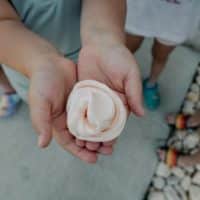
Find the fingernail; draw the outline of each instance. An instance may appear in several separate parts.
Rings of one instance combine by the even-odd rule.
[[[44,148],[44,139],[43,134],[39,136],[38,140],[38,144],[39,148]]]
[[[139,117],[143,117],[145,114],[144,108],[142,107],[140,107],[137,111],[137,113],[136,113]],[[135,112],[136,111],[132,111],[134,115]]]
[[[141,116],[143,116],[145,115],[145,111],[143,107],[141,109],[141,114],[140,112]]]

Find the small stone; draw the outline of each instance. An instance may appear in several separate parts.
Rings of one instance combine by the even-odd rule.
[[[165,163],[161,162],[158,166],[156,173],[156,175],[162,177],[167,178],[170,174],[170,172],[171,174],[170,169]]]
[[[199,85],[195,83],[193,83],[190,88],[191,91],[197,93],[199,93],[200,91]]]
[[[199,93],[194,92],[190,91],[192,92],[188,92],[188,94],[186,96],[187,100],[188,100],[195,103],[198,102],[199,98]]]
[[[172,169],[172,174],[176,176],[177,178],[182,179],[184,176],[185,175],[183,170],[181,168],[175,167]]]
[[[190,198],[188,199],[193,200],[199,200],[200,198],[200,187],[193,185],[192,184],[189,190],[189,196]]]
[[[193,176],[192,183],[200,186],[200,172],[198,172]],[[199,187],[199,189],[200,189],[200,188]]]
[[[187,136],[186,136],[183,143],[184,147],[184,148],[188,149],[192,149],[196,147],[199,143],[199,135],[195,134],[191,134]]]
[[[148,200],[166,200],[164,195],[163,192],[158,191],[155,191],[151,192],[148,196]]]
[[[196,82],[199,86],[200,84],[200,76],[199,74],[196,78]]]
[[[199,68],[198,66],[197,71],[200,75],[200,67]]]
[[[196,109],[200,109],[200,101],[196,103]]]
[[[181,200],[179,196],[175,190],[170,186],[166,186],[164,190],[164,195],[165,193],[166,200]]]
[[[173,146],[177,151],[181,151],[181,150],[183,147],[183,143],[180,141],[176,141],[173,145]]]
[[[179,140],[178,135],[175,134],[174,136],[169,139],[167,145],[168,143],[168,146],[176,148],[174,147],[179,145],[178,144],[178,143],[182,143],[180,139]],[[182,147],[182,144],[181,145]]]
[[[184,103],[183,109],[183,113],[185,114],[192,115],[195,113],[195,108],[194,110],[195,106],[194,102],[186,100]]]
[[[197,170],[200,171],[200,164],[197,164],[196,167]]]
[[[187,196],[185,191],[178,185],[175,185],[175,188],[177,192],[181,198],[181,200],[187,200]]]
[[[187,131],[185,130],[178,130],[178,128],[175,132],[175,134],[179,140],[183,140],[186,135],[187,135]]]
[[[167,179],[167,185],[172,186],[177,185],[179,183],[179,179],[175,176],[169,176]]]
[[[182,179],[181,183],[181,187],[186,191],[188,191],[190,187],[191,183],[191,177],[190,176],[186,176]]]
[[[155,189],[162,190],[163,189],[165,185],[165,181],[164,178],[160,177],[156,177],[153,179],[153,183],[152,183]]]
[[[190,166],[184,168],[186,172],[190,175],[194,173],[195,169],[194,167]]]
[[[190,151],[191,156],[192,155],[195,154],[199,152],[199,148],[197,147],[193,149]]]
[[[149,188],[149,193],[156,191],[155,190],[155,188],[151,185]]]

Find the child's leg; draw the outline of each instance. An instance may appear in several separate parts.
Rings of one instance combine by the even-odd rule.
[[[14,93],[15,91],[13,87],[11,85],[4,72],[1,66],[0,67],[0,86],[3,90],[4,93]]]
[[[127,41],[126,39],[128,49],[133,53],[134,53],[138,50],[142,43],[144,39],[144,37],[140,36],[132,35],[127,33],[126,38],[127,36]]]
[[[155,40],[152,49],[152,63],[150,75],[147,79],[144,80],[143,85],[144,101],[148,109],[152,110],[156,110],[159,107],[160,103],[160,95],[158,85],[157,83],[159,76],[163,70],[170,54],[174,49],[175,47],[175,45],[167,45]]]
[[[152,56],[153,58],[152,63],[151,70],[149,78],[149,83],[156,83],[158,80],[159,76],[165,67],[166,64],[169,56],[171,53],[175,48],[175,46],[167,45],[163,44],[157,40],[154,40],[154,44],[152,50]]]

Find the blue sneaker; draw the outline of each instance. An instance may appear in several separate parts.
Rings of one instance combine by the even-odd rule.
[[[159,88],[157,83],[153,86],[148,86],[148,79],[145,79],[143,82],[143,90],[144,102],[147,108],[152,111],[156,110],[160,105],[160,97]]]

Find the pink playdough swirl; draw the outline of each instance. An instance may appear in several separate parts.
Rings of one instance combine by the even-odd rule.
[[[84,140],[98,142],[103,142],[112,140],[120,135],[125,125],[127,118],[127,111],[122,101],[117,94],[105,85],[99,82],[91,80],[86,80],[80,82],[76,84],[71,93],[68,100],[67,107],[67,115],[68,113],[67,121],[68,127],[71,133],[78,138]]]

